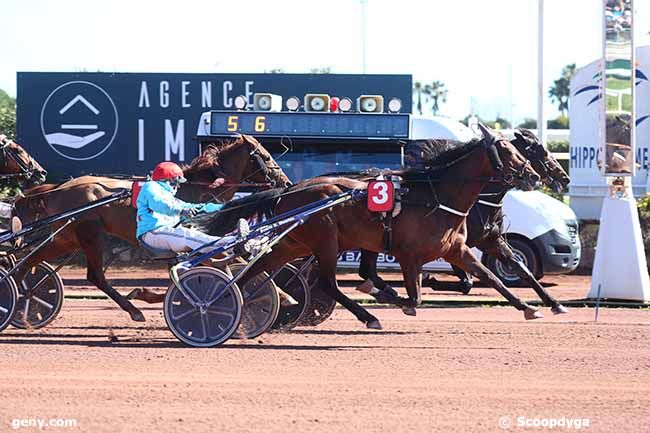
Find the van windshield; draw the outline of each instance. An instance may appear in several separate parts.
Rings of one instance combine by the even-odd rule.
[[[266,148],[270,150],[279,165],[293,183],[326,173],[341,172],[355,172],[374,167],[382,169],[401,169],[402,156],[401,143],[391,142],[348,142],[344,143],[320,142],[313,140],[307,143],[293,143],[290,151],[282,155],[282,147],[276,143],[262,143]]]

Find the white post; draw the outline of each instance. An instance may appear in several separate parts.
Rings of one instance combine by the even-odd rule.
[[[587,296],[589,298],[619,299],[646,302],[650,301],[650,281],[636,202],[632,189],[633,161],[628,174],[623,172],[610,162],[614,158],[607,155],[608,139],[606,117],[607,79],[609,71],[607,65],[608,60],[628,60],[630,65],[630,75],[629,84],[632,97],[632,102],[630,115],[631,121],[629,158],[634,159],[635,151],[635,73],[633,26],[633,17],[630,27],[629,53],[621,54],[619,46],[608,46],[607,39],[607,26],[603,25],[603,40],[602,75],[600,80],[602,100],[600,106],[601,125],[600,144],[601,152],[604,156],[604,175],[608,176],[608,191],[603,201],[595,258],[593,268],[591,289]],[[602,0],[603,19],[607,6],[607,0]],[[631,0],[625,3],[629,6],[634,18],[634,9]],[[614,72],[617,67],[613,65]]]
[[[544,0],[538,0],[538,75],[537,79],[538,83],[537,108],[537,134],[539,139],[544,146],[546,146],[546,122],[544,112],[544,99],[545,95],[543,70],[544,48]]]

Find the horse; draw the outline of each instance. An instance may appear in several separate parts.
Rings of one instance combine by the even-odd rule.
[[[472,206],[467,219],[467,237],[466,244],[471,248],[476,247],[484,253],[492,256],[513,267],[518,276],[527,281],[544,303],[555,314],[565,313],[569,311],[543,288],[532,273],[518,260],[509,246],[502,230],[503,211],[501,202],[512,186],[489,184],[479,195],[480,199]],[[569,183],[569,176],[558,162],[531,131],[523,129],[515,132],[515,138],[511,142],[531,163],[534,170],[541,175],[542,183],[558,192],[563,191]],[[377,274],[377,253],[362,250],[360,263],[359,274],[363,279],[369,279],[380,292],[374,295],[380,300],[389,300],[397,295],[392,288]],[[460,278],[461,282],[451,289],[467,294],[472,286],[472,280],[468,273],[452,263],[453,272]],[[434,289],[440,287],[439,282],[429,274],[424,276],[422,283]],[[406,156],[406,160],[418,160],[410,151]]]
[[[5,181],[18,180],[22,188],[29,188],[41,184],[46,180],[47,172],[23,147],[3,134],[0,134],[0,179]]]
[[[403,177],[403,185],[407,190],[402,200],[402,212],[393,219],[392,229],[393,237],[390,253],[399,260],[409,299],[400,299],[401,305],[415,313],[415,307],[421,304],[420,277],[423,264],[441,256],[473,274],[489,280],[496,289],[516,308],[523,311],[526,319],[542,317],[537,310],[514,295],[476,258],[465,244],[465,217],[481,191],[491,181],[511,183],[523,190],[532,190],[540,178],[527,161],[504,137],[496,135],[485,126],[479,125],[484,137],[465,143],[443,140],[429,140],[429,150],[433,155],[430,169],[393,172]],[[261,272],[276,269],[294,259],[314,254],[319,262],[318,286],[351,312],[370,329],[382,329],[379,320],[339,290],[336,279],[337,256],[340,252],[353,249],[364,249],[377,252],[383,251],[384,226],[367,208],[364,202],[358,200],[346,203],[310,217],[303,225],[296,228],[274,246],[271,252],[259,259],[239,281],[242,285]],[[340,177],[318,177],[303,181],[286,189],[274,189],[229,202],[221,211],[198,223],[201,229],[212,235],[219,235],[231,229],[238,218],[272,214],[279,215],[307,204],[350,190],[365,190],[368,183],[355,179]]]
[[[87,279],[105,293],[136,321],[144,321],[144,316],[128,299],[117,292],[106,280],[103,267],[104,234],[109,233],[138,247],[136,235],[136,209],[131,206],[131,200],[127,198],[81,214],[50,243],[30,257],[14,276],[19,285],[25,275],[37,262],[53,260],[82,249],[87,259]],[[179,189],[179,197],[189,201],[204,201],[216,199],[226,201],[232,198],[240,181],[264,183],[268,181],[272,185],[285,186],[290,179],[278,172],[279,168],[269,153],[253,137],[243,136],[229,143],[209,144],[202,153],[183,169],[184,175],[188,181]],[[84,176],[56,185],[47,185],[35,188],[25,197],[15,202],[15,214],[27,223],[74,208],[83,206],[117,192],[131,189],[133,180],[116,179],[94,176]],[[139,294],[146,298],[146,294]]]

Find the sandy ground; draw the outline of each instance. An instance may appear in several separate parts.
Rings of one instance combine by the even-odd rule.
[[[527,323],[516,310],[506,307],[480,308],[420,309],[417,317],[407,317],[393,309],[374,309],[384,326],[382,331],[368,331],[345,311],[338,309],[330,320],[316,328],[305,328],[282,334],[272,333],[250,341],[231,341],[216,349],[190,349],[177,342],[166,328],[159,308],[144,307],[147,323],[133,323],[109,301],[66,299],[60,317],[46,329],[29,331],[5,330],[0,337],[0,431],[12,431],[12,420],[76,419],[76,427],[48,427],[45,431],[130,432],[442,432],[505,431],[498,426],[501,417],[510,417],[512,431],[550,431],[542,426],[526,428],[516,425],[527,420],[532,424],[545,419],[579,419],[583,430],[593,432],[649,432],[650,424],[650,346],[646,343],[650,330],[650,310],[602,309],[599,323],[593,323],[593,309],[573,308],[570,314]],[[39,431],[34,426],[21,431]],[[557,427],[551,431],[567,431]]]

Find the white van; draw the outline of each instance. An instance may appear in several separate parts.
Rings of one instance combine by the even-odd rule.
[[[227,112],[211,111],[202,115],[197,134],[200,141],[215,137],[231,136],[238,133],[254,135],[274,156],[281,167],[293,182],[330,172],[357,171],[372,167],[397,169],[403,166],[404,145],[408,140],[427,139],[448,139],[468,141],[475,136],[471,130],[460,122],[440,117],[424,117],[407,114],[318,113],[312,112],[253,112],[249,111]],[[540,191],[526,192],[512,190],[504,198],[504,230],[515,253],[538,278],[544,275],[570,272],[578,266],[581,250],[576,216],[570,207]],[[487,256],[482,257],[479,250],[474,251],[506,284],[518,284],[518,277],[510,268]],[[341,255],[339,262],[340,268],[358,268],[359,252],[350,251]],[[398,269],[399,265],[393,256],[381,254],[379,258],[379,269]],[[450,265],[441,259],[424,265],[426,271],[451,271]]]

